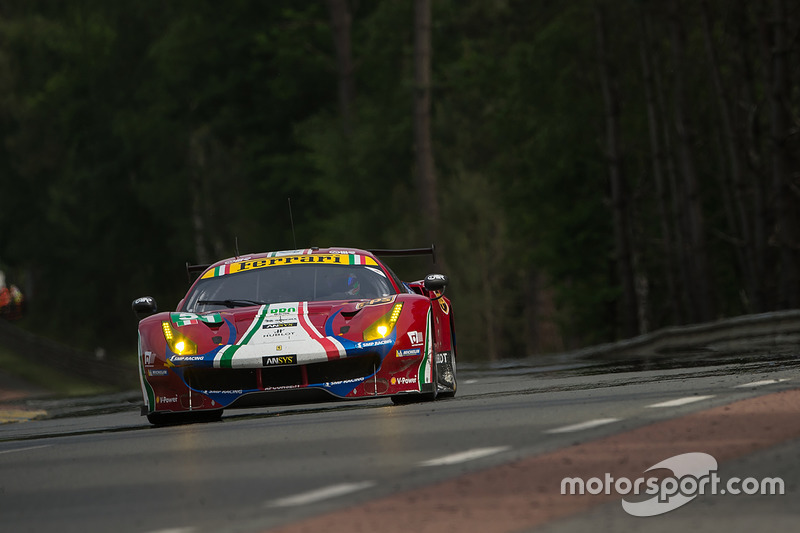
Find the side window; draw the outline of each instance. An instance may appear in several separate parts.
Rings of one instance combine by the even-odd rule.
[[[404,292],[413,293],[413,291],[410,291],[406,283],[400,280],[397,276],[387,265],[383,264],[383,267],[388,274],[391,279],[400,292]]]
[[[407,293],[412,294],[416,294],[417,292],[412,289],[407,283],[403,282],[403,287]]]

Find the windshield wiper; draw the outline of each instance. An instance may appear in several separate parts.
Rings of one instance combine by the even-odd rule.
[[[196,304],[205,305],[223,305],[229,308],[239,307],[267,305],[267,302],[262,302],[253,300],[241,299],[228,299],[224,300],[198,300]]]

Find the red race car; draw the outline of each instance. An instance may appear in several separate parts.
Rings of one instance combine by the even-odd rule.
[[[188,270],[201,273],[175,311],[157,313],[156,301],[150,297],[137,298],[132,304],[139,321],[139,370],[144,401],[143,412],[154,425],[220,419],[224,408],[258,406],[342,399],[389,397],[397,403],[454,396],[457,390],[455,329],[450,301],[442,294],[448,282],[446,275],[430,274],[420,281],[404,283],[377,257],[394,255],[433,254],[432,248],[370,251],[346,248],[310,249],[253,254],[220,261],[212,265],[190,266]]]

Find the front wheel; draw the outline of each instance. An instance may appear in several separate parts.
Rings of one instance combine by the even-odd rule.
[[[457,391],[457,382],[456,363],[455,350],[448,351],[436,355],[436,363],[438,380],[436,385],[439,389],[438,396],[442,398],[451,398],[455,396]]]
[[[415,403],[427,402],[436,400],[443,393],[439,392],[438,377],[438,370],[435,361],[431,364],[432,370],[432,391],[417,393],[411,393],[395,395],[391,397],[391,399],[394,405],[405,405]]]

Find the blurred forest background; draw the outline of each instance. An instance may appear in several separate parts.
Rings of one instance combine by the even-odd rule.
[[[432,269],[450,274],[462,357],[472,360],[517,357],[625,338],[669,325],[709,321],[721,317],[800,306],[800,4],[788,1],[698,0],[272,0],[268,1],[154,0],[5,0],[0,9],[0,269],[25,292],[27,308],[19,327],[81,347],[133,356],[137,337],[130,302],[142,294],[156,296],[162,310],[173,309],[188,286],[184,262],[206,262],[233,255],[237,237],[242,253],[295,248],[286,200],[290,197],[298,246],[418,247],[436,242],[442,260],[435,266],[392,261],[400,275],[417,280]]]

